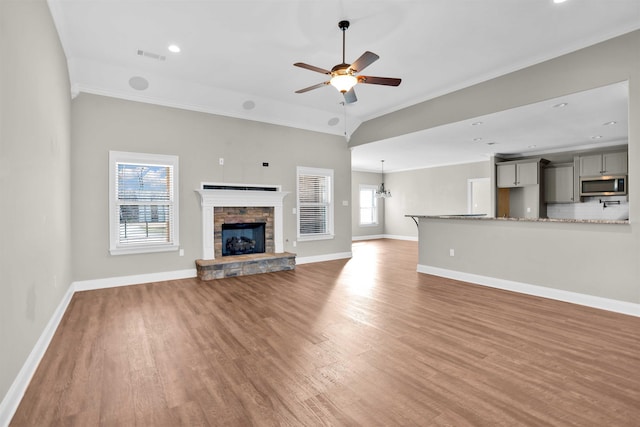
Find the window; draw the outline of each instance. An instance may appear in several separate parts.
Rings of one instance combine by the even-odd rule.
[[[377,198],[376,199],[375,194],[377,187],[373,185],[360,185],[359,191],[360,201],[360,214],[359,225],[364,226],[377,225],[378,221]]]
[[[310,240],[329,239],[334,237],[333,224],[333,170],[303,167],[297,167],[297,189],[298,229],[298,240]]]
[[[114,255],[177,250],[179,246],[178,235],[178,156],[157,155],[111,151],[109,155],[110,229],[110,253]]]

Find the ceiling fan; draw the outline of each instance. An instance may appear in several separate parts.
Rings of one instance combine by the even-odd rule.
[[[345,33],[351,22],[344,20],[337,23],[343,34],[342,63],[334,66],[330,71],[322,68],[299,62],[293,65],[296,66],[331,76],[330,80],[305,88],[296,91],[295,93],[303,93],[330,84],[343,94],[346,103],[352,103],[358,101],[353,87],[359,83],[393,86],[398,86],[402,80],[398,78],[378,77],[359,75],[355,75],[377,60],[379,56],[369,51],[364,52],[354,63],[350,64],[345,62]]]

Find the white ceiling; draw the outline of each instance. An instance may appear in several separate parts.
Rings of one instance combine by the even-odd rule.
[[[363,121],[540,62],[640,28],[640,0],[569,0],[559,5],[550,0],[376,0],[48,0],[68,60],[73,93],[86,92],[273,123],[337,135],[351,134]],[[358,102],[343,107],[341,94],[329,86],[298,95],[294,91],[326,80],[324,75],[292,66],[297,61],[328,69],[341,62],[342,38],[336,23],[345,18],[352,23],[346,34],[346,60],[350,63],[368,49],[381,57],[366,69],[365,75],[403,78],[400,87],[356,85]],[[446,154],[451,144],[441,144],[442,152],[430,150],[430,161],[421,166],[414,161],[418,156],[392,162],[390,154],[398,154],[417,142],[411,134],[402,149],[388,150],[389,140],[353,150],[353,168],[378,170],[381,156],[388,158],[389,171],[431,166],[442,155],[440,164],[451,163]],[[129,85],[131,77],[141,77],[149,83],[145,90],[136,90]],[[138,55],[138,50],[165,56],[164,61]],[[441,141],[459,136],[443,127]],[[166,50],[173,42],[183,50],[176,54]],[[514,152],[504,143],[504,152]]]
[[[393,172],[437,166],[485,161],[492,155],[510,157],[593,149],[607,146],[624,145],[628,144],[628,82],[623,82],[606,86],[467,120],[425,130],[352,148],[352,169],[363,171],[381,171],[381,160],[385,159],[384,172]]]

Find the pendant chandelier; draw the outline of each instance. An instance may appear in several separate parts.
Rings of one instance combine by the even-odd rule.
[[[376,191],[375,196],[377,198],[382,198],[384,199],[392,197],[390,191],[386,190],[385,191],[384,182],[384,160],[381,160],[381,183]]]

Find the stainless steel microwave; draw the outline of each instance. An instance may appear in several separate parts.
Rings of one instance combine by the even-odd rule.
[[[627,177],[623,175],[618,175],[616,176],[600,176],[580,177],[580,196],[602,196],[625,195],[627,194]]]

